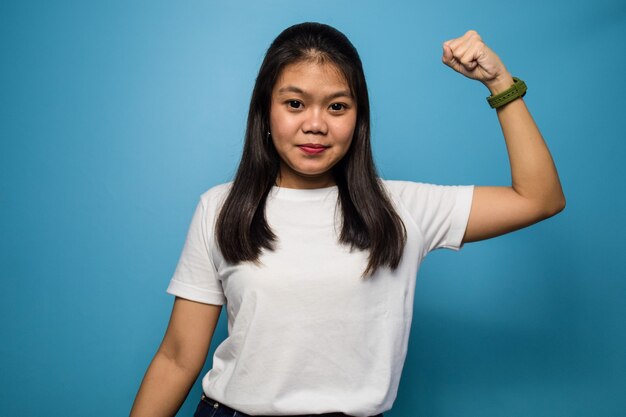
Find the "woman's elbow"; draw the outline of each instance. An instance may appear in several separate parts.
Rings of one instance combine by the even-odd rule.
[[[562,192],[555,196],[545,203],[542,208],[542,217],[545,219],[554,216],[564,210],[566,206],[566,200],[564,195]]]

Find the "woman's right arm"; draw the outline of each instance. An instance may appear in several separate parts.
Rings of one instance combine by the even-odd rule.
[[[205,304],[176,297],[169,324],[163,340],[150,365],[144,377],[131,410],[130,417],[156,417],[175,416],[203,367],[220,313],[222,307],[218,305]]]

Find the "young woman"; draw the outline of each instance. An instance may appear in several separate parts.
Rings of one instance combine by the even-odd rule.
[[[565,201],[555,167],[540,133],[522,100],[524,83],[514,78],[474,30],[443,44],[443,62],[465,76],[480,81],[490,90],[508,149],[512,179],[511,187],[440,186],[378,179],[373,162],[370,144],[370,116],[366,83],[357,51],[343,34],[324,24],[306,23],[288,28],[273,41],[261,66],[252,96],[243,155],[234,182],[214,187],[202,195],[193,218],[181,258],[167,291],[176,296],[168,330],[142,382],[130,416],[175,416],[203,366],[222,305],[227,306],[229,336],[217,348],[211,370],[202,378],[203,394],[195,416],[298,415],[333,415],[374,416],[392,408],[407,348],[416,273],[425,254],[439,247],[458,249],[463,243],[494,237],[529,225],[562,211]]]

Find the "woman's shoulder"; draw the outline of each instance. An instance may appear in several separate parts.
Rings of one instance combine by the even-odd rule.
[[[386,190],[394,194],[403,194],[408,192],[411,193],[427,192],[428,190],[442,186],[434,184],[428,183],[411,181],[403,180],[392,180],[380,179],[381,182]]]
[[[406,204],[414,205],[418,203],[434,203],[440,200],[454,200],[460,197],[472,194],[473,186],[469,185],[443,185],[423,182],[419,182],[398,180],[381,180],[381,182],[392,199],[401,201]]]
[[[402,180],[392,180],[380,179],[381,182],[388,191],[397,192],[422,192],[427,193],[436,190],[454,189],[468,187],[467,185],[444,185],[431,183]]]
[[[219,184],[212,187],[207,190],[201,194],[200,199],[202,203],[205,207],[221,205],[228,195],[229,192],[232,187],[232,182],[226,182],[228,183]]]

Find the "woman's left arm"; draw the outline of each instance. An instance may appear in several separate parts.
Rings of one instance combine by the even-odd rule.
[[[501,235],[530,225],[557,214],[565,207],[565,199],[555,165],[540,132],[528,110],[523,100],[519,98],[497,109],[497,114],[504,136],[508,153],[511,172],[512,184],[508,187],[475,187],[469,220],[463,242],[477,241]],[[486,46],[476,31],[469,31],[462,37],[445,42],[443,46],[443,62],[458,72],[472,79],[480,81],[495,95],[510,88],[514,83],[512,77],[496,54]]]

